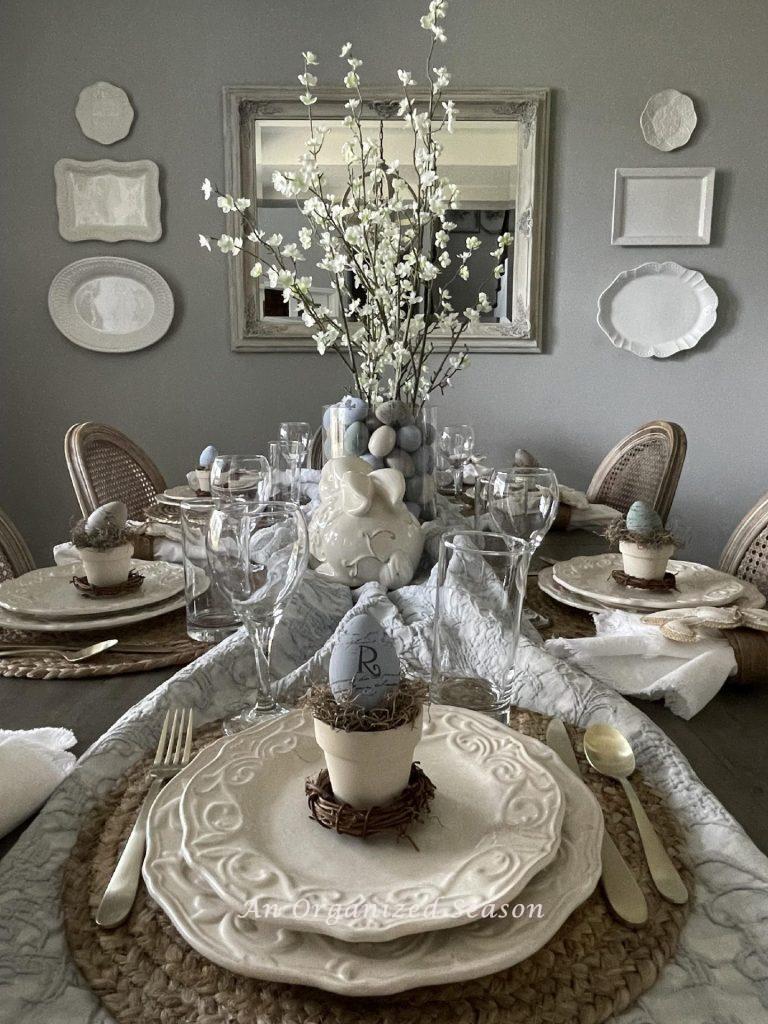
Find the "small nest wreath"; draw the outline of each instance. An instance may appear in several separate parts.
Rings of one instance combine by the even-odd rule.
[[[132,569],[126,579],[120,583],[106,586],[95,586],[88,581],[87,576],[73,576],[72,582],[76,589],[85,596],[91,598],[103,598],[117,596],[138,590],[143,584],[145,577]]]
[[[331,788],[328,770],[323,769],[314,777],[307,778],[305,786],[310,816],[323,827],[341,834],[362,838],[391,831],[395,832],[398,840],[405,837],[417,851],[418,848],[407,832],[412,823],[424,821],[435,792],[435,786],[415,761],[412,765],[408,784],[396,799],[385,806],[366,809],[357,809],[336,799]]]
[[[422,707],[428,700],[428,688],[421,679],[403,679],[395,691],[384,699],[381,705],[372,709],[365,709],[351,697],[335,698],[326,682],[316,685],[307,691],[299,705],[309,710],[313,716],[332,728],[346,732],[378,732],[392,730],[415,721]]]
[[[611,572],[613,580],[623,586],[643,590],[661,592],[672,591],[676,589],[676,578],[674,574],[667,571],[662,579],[649,579],[639,578],[626,573],[623,570],[617,569]]]

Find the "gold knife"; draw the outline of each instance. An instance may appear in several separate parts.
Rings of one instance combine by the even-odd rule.
[[[647,921],[648,915],[647,903],[643,893],[631,870],[606,830],[604,832],[601,851],[602,867],[601,881],[608,901],[616,914],[623,920],[632,925],[642,925]],[[564,724],[559,718],[553,718],[548,724],[546,732],[546,742],[558,755],[567,767],[583,781],[571,742]]]

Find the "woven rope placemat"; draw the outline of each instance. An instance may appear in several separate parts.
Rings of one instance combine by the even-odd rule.
[[[199,657],[209,649],[209,645],[193,640],[187,636],[185,611],[181,610],[110,631],[56,632],[45,633],[0,629],[0,643],[62,646],[82,648],[108,638],[117,638],[125,644],[146,645],[148,652],[125,652],[118,646],[82,663],[71,664],[56,655],[37,653],[4,657],[0,650],[0,677],[43,679],[103,677],[185,665]]]
[[[84,977],[119,1024],[439,1024],[597,1024],[624,1010],[656,981],[665,963],[672,958],[689,908],[669,904],[658,895],[650,880],[631,813],[619,785],[590,771],[587,781],[604,809],[608,829],[640,881],[649,903],[649,922],[640,929],[628,928],[612,917],[599,887],[538,953],[511,969],[469,982],[416,989],[389,997],[347,998],[311,988],[242,978],[213,964],[191,950],[142,887],[127,923],[112,931],[98,929],[92,919],[146,787],[147,757],[130,771],[117,789],[88,815],[66,867],[62,895],[64,923],[72,954]],[[693,879],[683,863],[681,831],[659,797],[638,781],[637,792],[691,891]],[[512,714],[512,727],[541,739],[548,719],[519,709]],[[217,727],[209,727],[196,738],[200,746],[219,735]],[[578,738],[579,762],[585,765]]]

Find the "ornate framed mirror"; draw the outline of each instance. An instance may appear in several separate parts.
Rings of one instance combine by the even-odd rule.
[[[451,218],[458,224],[451,241],[460,252],[463,241],[473,235],[493,242],[505,230],[514,236],[504,275],[490,284],[489,296],[493,307],[463,339],[471,352],[541,352],[549,101],[549,89],[524,90],[488,90],[451,94],[460,109],[455,130],[446,140],[440,168],[459,188],[461,199]],[[224,91],[224,126],[226,153],[226,191],[250,198],[259,228],[294,238],[303,220],[295,202],[276,192],[272,184],[272,172],[293,169],[303,149],[308,132],[306,111],[293,89],[227,87]],[[232,349],[239,351],[315,351],[311,329],[305,326],[290,303],[263,278],[250,277],[251,257],[228,261]],[[322,155],[330,191],[337,175],[342,189],[345,170],[340,144],[347,134],[342,124],[347,93],[343,89],[322,91],[312,110],[314,121],[331,129]],[[364,115],[381,139],[390,158],[408,160],[409,137],[397,115],[400,96],[363,91]],[[456,308],[462,308],[463,292],[476,295],[492,262],[477,260],[469,280],[452,286]],[[313,290],[327,303],[333,301],[332,288],[323,289],[322,275],[314,274]],[[236,228],[234,217],[228,231]]]

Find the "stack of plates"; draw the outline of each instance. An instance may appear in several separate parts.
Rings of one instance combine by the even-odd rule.
[[[676,589],[671,591],[649,591],[630,588],[617,583],[612,577],[613,570],[622,568],[621,554],[604,554],[592,556],[580,556],[544,569],[538,574],[538,583],[541,590],[562,603],[584,610],[596,612],[619,608],[644,614],[651,611],[700,606],[721,607],[734,604],[744,607],[761,608],[765,603],[765,598],[755,586],[728,574],[702,564],[672,559],[668,564],[668,571],[675,575]]]
[[[72,584],[72,577],[85,575],[82,563],[73,563],[35,570],[17,578],[0,583],[0,627],[25,631],[66,632],[110,629],[150,619],[184,607],[184,574],[182,566],[160,561],[146,561],[133,559],[131,568],[145,577],[140,589],[121,595],[95,599],[83,595]]]
[[[410,831],[413,844],[384,834],[366,840],[341,836],[308,819],[304,780],[324,766],[309,717],[297,710],[243,733],[214,742],[164,788],[153,805],[148,824],[144,876],[149,892],[194,949],[220,966],[246,976],[317,987],[350,996],[386,995],[419,986],[466,980],[507,968],[538,951],[594,889],[601,870],[602,813],[588,789],[546,746],[475,712],[432,704],[415,757],[437,787],[430,816]]]
[[[210,497],[199,497],[196,491],[186,484],[168,488],[163,492],[156,495],[156,500],[159,504],[178,509],[182,503],[200,504],[201,505],[210,504]]]

